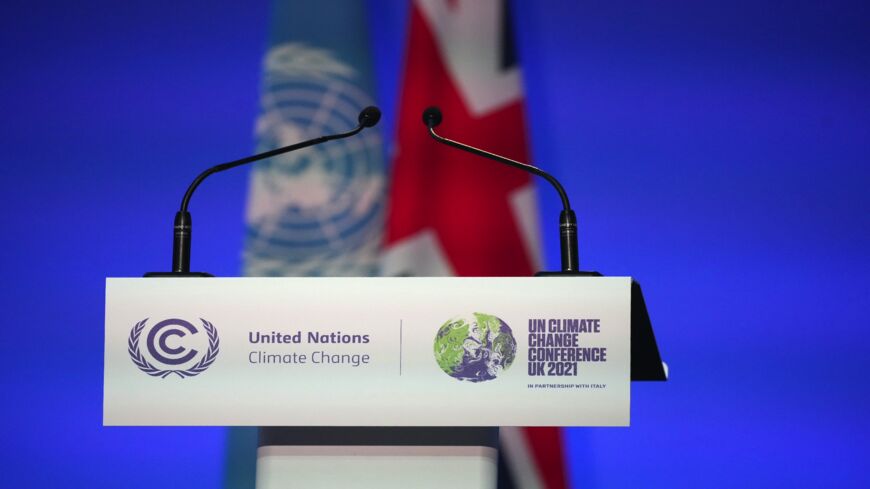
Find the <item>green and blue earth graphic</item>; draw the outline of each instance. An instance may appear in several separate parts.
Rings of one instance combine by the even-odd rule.
[[[509,368],[515,359],[517,346],[510,327],[498,317],[487,314],[474,312],[469,318],[453,318],[440,327],[435,339],[434,346],[435,358],[440,368],[450,376],[463,381],[477,382],[493,380],[503,371]]]

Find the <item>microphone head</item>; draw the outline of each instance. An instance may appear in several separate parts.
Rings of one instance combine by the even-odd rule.
[[[379,121],[381,116],[381,112],[377,107],[373,106],[368,106],[360,112],[358,119],[359,125],[363,127],[372,127],[376,125]]]
[[[431,106],[424,110],[423,115],[423,121],[426,126],[431,129],[437,127],[442,121],[442,114],[439,108],[435,106]]]

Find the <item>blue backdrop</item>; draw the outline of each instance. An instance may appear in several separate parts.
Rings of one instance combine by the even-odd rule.
[[[667,487],[867,486],[868,384],[865,380],[870,236],[870,117],[870,13],[866,2],[566,2],[514,2],[519,49],[525,71],[534,158],[564,181],[579,212],[582,264],[608,274],[630,274],[642,281],[663,354],[671,367],[670,383],[634,386],[631,429],[573,429],[568,434],[572,478],[579,487]],[[101,428],[103,279],[169,268],[171,219],[187,182],[204,166],[247,154],[252,149],[261,59],[268,38],[268,2],[163,1],[7,2],[0,9],[0,109],[2,286],[0,472],[7,487],[219,487],[223,476],[224,429]],[[238,275],[247,174],[241,171],[209,179],[190,206],[197,224],[193,268]],[[392,0],[368,0],[386,134],[392,136],[407,7]],[[541,199],[549,263],[557,259],[553,225],[559,202],[544,190]]]

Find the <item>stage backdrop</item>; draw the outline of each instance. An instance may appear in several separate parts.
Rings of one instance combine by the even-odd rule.
[[[621,1],[598,3],[569,1],[513,2],[518,55],[524,66],[527,115],[532,158],[563,180],[578,211],[582,265],[608,274],[636,276],[643,285],[663,354],[672,367],[670,383],[634,386],[631,429],[577,429],[568,431],[569,475],[576,487],[866,487],[870,482],[863,467],[868,437],[866,363],[870,221],[868,196],[870,135],[870,13],[865,3],[840,1],[820,3],[743,2],[672,3]],[[248,154],[252,149],[270,10],[266,2],[11,2],[0,11],[0,108],[2,286],[0,474],[8,487],[221,487],[225,429],[101,428],[103,278],[169,268],[171,220],[188,181],[205,166]],[[193,267],[220,275],[239,275],[249,174],[241,171],[216,176],[201,187],[191,205],[194,221]],[[408,6],[390,0],[366,2],[387,151],[393,134]],[[559,201],[541,186],[539,196],[545,253],[551,268],[557,261],[554,223]]]

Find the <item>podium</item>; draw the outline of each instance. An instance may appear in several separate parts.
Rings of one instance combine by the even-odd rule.
[[[639,285],[627,277],[561,276],[512,278],[178,278],[107,279],[104,425],[191,425],[260,426],[256,487],[430,487],[491,488],[496,484],[499,426],[628,426],[630,382],[667,379]]]
[[[373,106],[360,111],[357,127],[347,132],[324,136],[211,167],[199,174],[188,187],[174,221],[172,271],[148,273],[145,279],[111,279],[107,280],[104,425],[189,425],[260,426],[256,485],[260,489],[284,487],[442,487],[478,489],[495,487],[499,426],[629,426],[630,381],[666,379],[640,288],[632,279],[579,271],[577,220],[565,190],[556,178],[540,168],[442,137],[433,130],[443,121],[440,109],[431,106],[422,113],[429,135],[437,142],[546,179],[558,193],[563,207],[559,217],[561,272],[540,273],[538,277],[488,278],[275,278],[221,279],[190,270],[191,217],[187,209],[194,190],[210,175],[281,154],[354,135],[377,124],[381,112]]]

